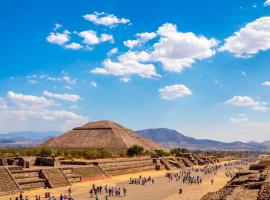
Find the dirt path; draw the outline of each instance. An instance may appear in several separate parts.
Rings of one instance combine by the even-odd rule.
[[[150,200],[174,200],[178,199],[185,200],[198,200],[205,194],[209,192],[214,191],[224,186],[229,179],[224,174],[224,170],[220,170],[216,175],[204,175],[199,172],[195,173],[195,172],[191,175],[199,175],[202,177],[203,181],[201,185],[193,185],[185,184],[183,185],[181,181],[175,182],[177,181],[169,182],[165,175],[169,171],[149,171],[133,174],[123,175],[115,177],[109,179],[87,182],[83,182],[72,185],[72,195],[75,200],[80,200],[91,199],[89,192],[91,185],[95,183],[97,186],[101,185],[104,187],[105,185],[112,186],[122,187],[126,187],[127,191],[127,197],[110,197],[109,199],[137,200],[145,199]],[[53,195],[59,198],[59,194],[67,194],[68,186],[63,188],[47,189],[31,190],[33,191],[24,192],[24,196],[27,195],[31,197],[31,200],[35,199],[34,196],[39,193],[43,197],[45,192],[49,192]],[[139,185],[130,185],[128,181],[130,177],[139,177],[140,175],[148,177],[148,176],[155,177],[155,184]],[[183,194],[177,194],[179,188],[183,188]],[[105,195],[100,195],[98,200],[105,199]],[[7,200],[11,197],[1,197],[0,199]],[[214,179],[214,186],[211,185],[211,179]]]

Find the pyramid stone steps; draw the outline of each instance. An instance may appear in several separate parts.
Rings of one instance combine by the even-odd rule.
[[[50,168],[46,169],[42,169],[42,172],[47,180],[48,180],[50,187],[54,188],[55,187],[62,187],[69,186],[71,185],[68,179],[65,175],[60,168]]]
[[[10,173],[8,169],[4,167],[0,167],[0,180],[1,178],[0,185],[0,195],[5,195],[15,193],[20,191],[20,187],[19,186],[16,182],[15,180]]]
[[[44,179],[37,177],[33,177],[35,178],[29,178],[17,179],[18,184],[20,185],[21,189],[26,190],[30,189],[45,188],[46,184],[46,179]]]
[[[182,161],[186,167],[193,167],[193,163],[186,158],[180,157],[182,158],[177,158]]]
[[[165,158],[161,158],[160,161],[165,167],[167,170],[172,170],[173,168],[173,167]]]
[[[24,170],[17,170],[11,171],[12,174],[15,179],[21,179],[30,178],[39,177],[40,170],[36,169],[37,170],[31,170],[28,169]]]

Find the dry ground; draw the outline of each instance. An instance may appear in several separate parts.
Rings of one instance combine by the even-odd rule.
[[[224,170],[220,170],[216,175],[204,175],[199,172],[197,173],[194,172],[193,175],[199,175],[203,178],[203,182],[200,186],[194,185],[184,184],[184,185],[180,182],[172,181],[174,182],[169,182],[165,175],[169,171],[149,171],[132,174],[123,175],[114,177],[108,179],[93,181],[77,183],[72,185],[72,195],[75,200],[80,200],[91,199],[90,197],[89,190],[92,184],[106,186],[104,185],[122,187],[126,187],[127,191],[127,197],[111,197],[108,199],[138,200],[174,200],[178,199],[185,200],[198,200],[205,194],[209,192],[215,191],[224,186],[227,182],[230,179],[224,175]],[[42,198],[45,192],[49,192],[53,195],[57,197],[61,194],[67,194],[68,187],[64,187],[60,188],[48,189],[43,189],[28,191],[24,192],[24,196],[28,195],[34,200],[34,195],[39,194]],[[139,177],[140,175],[148,177],[148,176],[155,177],[155,184],[139,185],[130,185],[128,182],[130,177]],[[6,196],[4,197],[0,197],[0,200],[9,200],[10,198],[15,199],[14,196]],[[179,187],[183,189],[183,194],[178,194]],[[105,199],[104,195],[99,196],[99,200]],[[211,185],[211,179],[214,179],[214,186]]]

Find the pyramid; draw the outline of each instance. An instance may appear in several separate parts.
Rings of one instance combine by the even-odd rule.
[[[57,137],[47,140],[39,146],[48,147],[56,149],[62,149],[66,148],[71,149],[95,149],[93,150],[101,149],[105,149],[110,151],[113,153],[119,153],[126,150],[135,144],[142,146],[147,150],[152,151],[159,149],[166,150],[166,149],[153,141],[147,138],[142,137],[138,135],[133,131],[118,124],[110,121],[105,120],[103,121],[90,122],[80,127],[73,128],[73,129]]]

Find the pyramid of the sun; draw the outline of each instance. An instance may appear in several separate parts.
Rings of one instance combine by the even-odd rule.
[[[90,122],[80,127],[77,127],[57,137],[48,140],[39,146],[48,147],[58,149],[64,148],[75,149],[87,149],[85,148],[94,149],[105,149],[110,151],[114,153],[119,153],[126,150],[130,147],[135,144],[142,146],[147,150],[153,151],[159,149],[165,150],[162,146],[147,138],[141,137],[131,130],[124,127],[116,123],[109,121],[98,121],[94,122]]]

